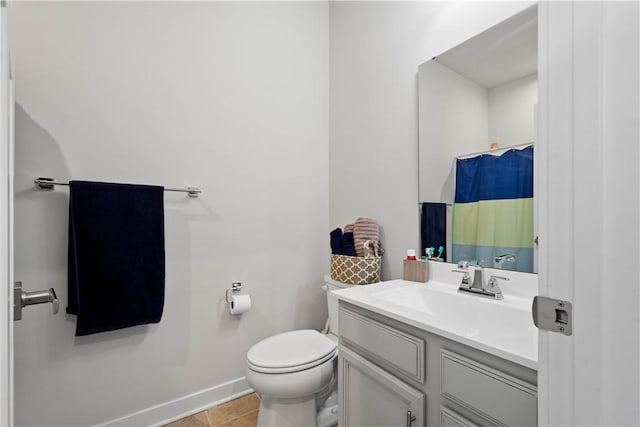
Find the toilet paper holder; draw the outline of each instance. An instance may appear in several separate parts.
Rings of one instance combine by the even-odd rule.
[[[234,282],[233,284],[232,282],[232,287],[226,290],[225,297],[227,304],[231,304],[231,299],[230,299],[232,294],[241,291],[242,287],[242,286],[241,282]]]

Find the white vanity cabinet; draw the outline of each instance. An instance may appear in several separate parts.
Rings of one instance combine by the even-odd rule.
[[[339,362],[340,425],[344,427],[403,426],[537,426],[537,406],[536,371],[446,338],[414,327],[340,300],[339,315],[340,335]]]

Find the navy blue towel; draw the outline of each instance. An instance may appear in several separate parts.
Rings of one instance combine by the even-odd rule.
[[[354,232],[344,232],[342,238],[342,254],[349,256],[358,256],[355,249],[354,236]]]
[[[425,256],[425,248],[434,247],[437,255],[439,246],[445,248],[441,257],[446,261],[446,213],[446,203],[422,203],[421,220],[421,253]]]
[[[331,253],[339,255],[343,253],[343,249],[342,244],[343,234],[342,229],[338,228],[330,232],[330,239]]]
[[[77,315],[76,336],[86,335],[160,321],[163,312],[165,268],[163,187],[76,181],[70,181],[68,264],[68,302],[67,313]]]

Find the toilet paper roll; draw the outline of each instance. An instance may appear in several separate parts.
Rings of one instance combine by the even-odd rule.
[[[245,313],[251,309],[251,299],[250,295],[235,295],[230,298],[229,308],[230,314],[235,315]]]

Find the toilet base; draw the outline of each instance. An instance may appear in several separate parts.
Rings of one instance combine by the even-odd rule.
[[[319,409],[316,416],[317,422],[317,427],[334,427],[338,425],[338,419],[339,411],[338,398],[337,383],[330,395],[325,400],[325,401]]]
[[[257,423],[257,427],[316,427],[316,401],[315,394],[307,397],[286,399],[287,398],[273,398],[266,396],[262,397]]]

